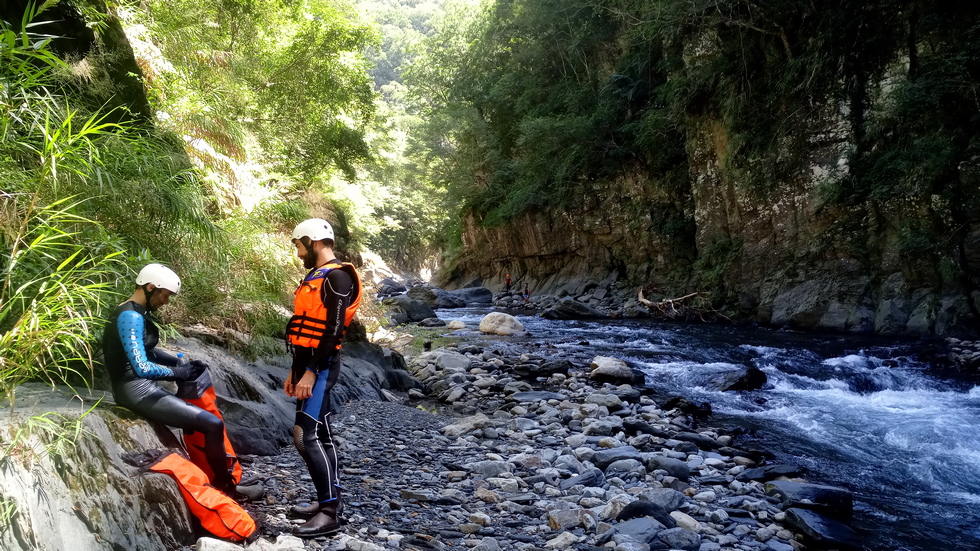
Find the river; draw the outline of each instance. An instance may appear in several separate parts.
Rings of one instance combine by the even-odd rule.
[[[545,342],[560,349],[622,358],[646,374],[646,384],[660,395],[679,395],[698,402],[710,402],[714,412],[707,424],[741,432],[735,444],[772,452],[776,461],[806,467],[808,481],[845,487],[854,493],[855,517],[852,526],[864,537],[866,548],[875,551],[922,551],[938,549],[976,549],[980,544],[980,388],[961,380],[934,361],[936,342],[736,328],[723,326],[666,323],[649,320],[554,321],[515,313],[531,335],[515,342]],[[760,391],[740,393],[714,391],[703,385],[712,375],[750,365],[765,371],[769,383]],[[463,320],[474,333],[487,309],[438,310],[440,318]]]

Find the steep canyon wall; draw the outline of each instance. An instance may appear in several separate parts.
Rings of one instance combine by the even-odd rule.
[[[947,240],[950,252],[910,248],[907,232],[910,221],[923,222],[916,227],[942,228],[950,209],[934,196],[914,200],[874,202],[843,206],[827,202],[822,188],[847,169],[844,151],[851,143],[841,116],[829,113],[821,134],[813,137],[809,170],[762,190],[749,188],[743,174],[726,167],[728,141],[724,126],[709,118],[692,118],[687,129],[690,188],[669,199],[656,183],[637,173],[614,181],[593,183],[572,208],[533,212],[500,227],[484,227],[472,214],[466,221],[463,236],[465,252],[441,274],[440,285],[462,287],[477,279],[495,289],[502,287],[505,274],[510,272],[521,287],[526,280],[535,293],[576,295],[595,285],[632,297],[640,286],[651,286],[676,296],[696,290],[713,293],[714,300],[737,319],[777,327],[916,335],[970,333],[975,330],[980,299],[976,286],[980,272],[980,223],[976,215]],[[663,224],[665,218],[686,221],[690,224]]]

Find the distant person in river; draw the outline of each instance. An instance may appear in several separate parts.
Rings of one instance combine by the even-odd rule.
[[[316,490],[317,502],[309,504],[299,504],[290,508],[290,515],[310,519],[292,530],[295,535],[306,538],[320,537],[337,532],[341,525],[342,504],[339,471],[338,445],[330,425],[330,391],[339,378],[341,366],[339,355],[345,333],[359,305],[361,290],[359,276],[352,264],[338,260],[334,252],[334,233],[331,225],[323,219],[313,218],[298,224],[292,233],[292,241],[308,272],[295,292],[294,313],[286,328],[287,345],[293,356],[291,373],[283,385],[287,396],[298,398],[294,428],[294,444],[305,462]]]
[[[508,273],[506,276],[505,282],[506,286],[505,292],[509,293],[511,289],[512,282],[511,277],[512,276]]]
[[[159,331],[150,315],[169,303],[171,297],[181,291],[181,280],[172,269],[154,262],[143,267],[136,279],[136,288],[132,295],[112,312],[105,327],[102,341],[105,363],[111,379],[115,403],[135,412],[148,420],[179,428],[186,432],[201,432],[205,438],[204,450],[208,465],[214,475],[212,485],[237,500],[248,499],[237,493],[232,474],[229,470],[224,442],[225,432],[223,420],[212,413],[189,403],[158,386],[157,381],[194,381],[209,367],[201,360],[190,361],[158,349]]]
[[[529,284],[526,282],[524,286],[523,297],[525,306],[529,305],[529,296],[530,298]]]

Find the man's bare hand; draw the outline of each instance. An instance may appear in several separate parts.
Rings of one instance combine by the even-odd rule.
[[[312,389],[316,381],[316,374],[307,370],[299,382],[294,389],[295,393],[294,396],[298,399],[309,399],[312,395]]]

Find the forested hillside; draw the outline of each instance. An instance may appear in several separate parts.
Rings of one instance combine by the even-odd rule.
[[[466,201],[464,247],[443,281],[500,280],[505,272],[519,272],[542,292],[572,292],[586,281],[615,281],[624,292],[647,285],[669,297],[700,290],[731,316],[770,324],[882,332],[941,333],[971,325],[977,318],[980,247],[977,204],[980,59],[980,8],[974,1],[815,3],[791,0],[765,3],[738,1],[674,2],[502,0],[486,4],[480,13],[443,29],[430,41],[425,59],[412,67],[415,89],[428,98],[425,120],[453,150],[441,157],[443,182]]]
[[[184,279],[184,292],[168,313],[166,321],[207,324],[251,333],[250,355],[279,349],[283,307],[296,274],[288,233],[296,222],[314,214],[336,219],[341,250],[354,257],[372,233],[361,225],[374,205],[356,202],[363,189],[349,184],[371,168],[376,100],[363,51],[380,40],[375,26],[355,16],[350,7],[330,2],[229,2],[217,4],[167,1],[138,4],[89,2],[6,2],[0,17],[0,217],[3,251],[0,267],[0,339],[5,393],[26,379],[39,377],[54,381],[92,369],[92,342],[98,336],[102,312],[129,293],[136,269],[152,259],[174,266]]]

